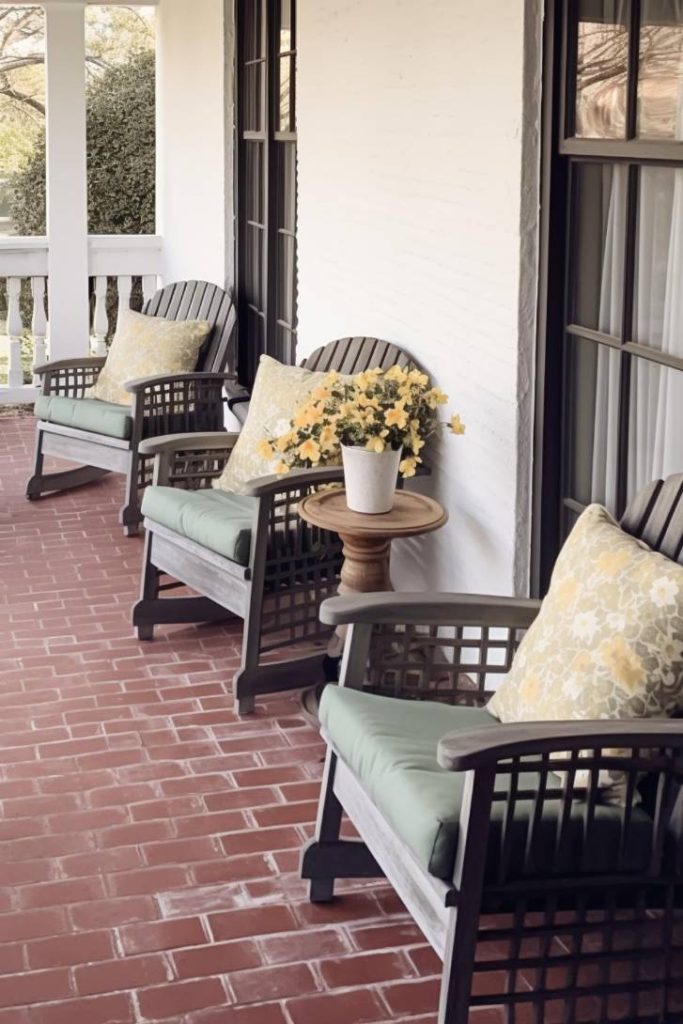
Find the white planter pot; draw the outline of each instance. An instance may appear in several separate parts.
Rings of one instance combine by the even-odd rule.
[[[341,445],[344,472],[347,504],[350,510],[368,514],[379,514],[389,512],[392,508],[402,450],[395,451],[390,449],[380,453],[372,452],[362,447],[348,446]]]

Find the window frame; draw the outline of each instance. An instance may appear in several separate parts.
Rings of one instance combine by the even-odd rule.
[[[634,360],[641,359],[683,372],[683,359],[633,340],[633,318],[639,177],[642,168],[653,166],[683,166],[683,141],[642,139],[637,136],[638,78],[642,0],[625,0],[629,38],[626,92],[627,103],[625,139],[574,137],[575,94],[578,51],[574,29],[577,4],[571,0],[546,0],[543,71],[540,263],[538,313],[537,366],[534,447],[533,523],[531,561],[532,593],[544,594],[563,538],[563,520],[565,511],[580,513],[585,506],[564,492],[564,475],[568,444],[564,395],[568,369],[566,355],[570,338],[580,338],[597,346],[606,345],[620,351],[617,468],[617,514],[622,515],[626,502],[631,372]],[[569,312],[573,220],[572,211],[577,165],[592,162],[627,165],[628,175],[623,291],[624,312],[619,339],[571,322]]]
[[[236,28],[236,111],[235,190],[236,280],[238,319],[238,373],[242,384],[252,385],[261,353],[265,353],[287,363],[295,361],[297,320],[296,229],[297,213],[296,160],[296,0],[237,0],[235,12]],[[246,68],[257,63],[262,66],[259,88],[260,125],[247,127],[250,95]],[[289,100],[290,130],[280,130],[280,63],[283,58],[291,61]],[[261,173],[258,222],[250,218],[255,193],[254,182],[249,180],[248,149],[259,145]],[[260,257],[257,262],[260,276],[259,296],[255,295],[249,268],[249,232],[260,232]],[[260,13],[260,45],[258,58],[249,58],[246,49],[250,13],[258,9]],[[289,7],[291,22],[291,45],[286,51],[280,50],[280,31],[285,4]],[[291,238],[291,258],[283,275],[278,268],[280,241],[283,237]],[[293,180],[287,182],[284,171],[286,148],[294,147]],[[282,225],[280,217],[287,200],[294,216],[293,228]],[[290,320],[278,314],[285,295],[293,312]],[[255,318],[261,321],[259,336],[250,328]],[[289,335],[283,343],[282,335]]]

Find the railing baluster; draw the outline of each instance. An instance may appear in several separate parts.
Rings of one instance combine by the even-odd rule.
[[[109,328],[107,309],[107,276],[96,276],[94,290],[95,298],[95,306],[93,323],[94,343],[94,355],[99,356],[107,356],[107,346],[106,341]]]
[[[33,303],[32,318],[32,332],[34,344],[34,366],[38,366],[46,362],[47,358],[46,347],[47,323],[45,308],[45,300],[46,282],[44,277],[31,277],[31,286]],[[33,381],[34,385],[40,385],[40,378],[34,375]]]
[[[130,309],[132,286],[132,276],[128,275],[118,275],[118,311]]]
[[[143,298],[145,303],[151,300],[157,290],[158,285],[157,276],[155,275],[144,275],[142,278],[142,282]]]
[[[9,362],[8,383],[10,387],[21,387],[23,383],[23,372],[21,362],[21,337],[23,330],[23,325],[20,305],[21,279],[17,277],[8,277],[7,282],[7,297],[8,301],[7,328],[9,339]]]

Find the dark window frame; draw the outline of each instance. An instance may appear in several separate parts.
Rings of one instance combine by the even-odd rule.
[[[585,507],[565,492],[563,475],[567,446],[565,395],[567,338],[579,337],[593,344],[611,346],[620,352],[620,396],[618,416],[617,482],[617,515],[623,512],[626,496],[631,367],[636,358],[683,371],[683,359],[635,342],[632,329],[636,250],[636,225],[639,175],[642,166],[683,166],[683,142],[637,138],[637,83],[642,0],[627,0],[627,21],[629,32],[626,139],[577,138],[573,134],[577,52],[573,13],[578,9],[575,0],[547,0],[544,36],[542,134],[542,187],[534,455],[533,520],[531,563],[532,593],[544,594],[563,536],[563,512],[579,513]],[[572,223],[572,193],[577,165],[593,162],[628,166],[627,233],[624,266],[624,314],[619,339],[569,321],[569,308]]]
[[[236,285],[238,318],[238,370],[241,383],[252,385],[260,357],[263,352],[289,364],[295,361],[297,318],[296,234],[296,0],[237,0],[235,14],[236,36],[236,114],[235,185]],[[280,108],[280,65],[285,59],[290,65],[288,130],[282,130]],[[290,45],[281,49],[281,31],[286,11],[290,22]],[[287,151],[293,151],[292,174],[286,177]],[[285,209],[292,213],[293,223],[284,223]],[[258,41],[256,56],[246,49]]]

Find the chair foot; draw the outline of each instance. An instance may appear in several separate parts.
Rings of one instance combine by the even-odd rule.
[[[154,638],[154,626],[151,624],[146,624],[144,625],[140,625],[136,627],[136,636],[139,641],[152,641]]]
[[[240,716],[248,715],[253,713],[255,709],[255,698],[251,696],[236,698],[235,704],[237,713]]]
[[[315,879],[310,882],[309,891],[309,901],[313,903],[326,903],[331,902],[334,898],[334,888],[335,878],[330,879]]]
[[[252,701],[258,696],[298,689],[324,681],[322,666],[324,654],[320,652],[312,655],[264,664],[238,670],[233,679],[233,691],[237,707],[248,706],[243,702]]]
[[[128,537],[135,536],[139,533],[140,526],[142,522],[142,517],[140,507],[135,505],[129,505],[122,508],[119,515],[119,520],[123,527],[124,535]]]
[[[108,475],[109,471],[101,468],[89,466],[82,466],[77,468],[61,472],[42,474],[36,474],[30,478],[27,485],[26,492],[27,499],[33,501],[38,499],[45,493],[65,490],[95,482]]]

